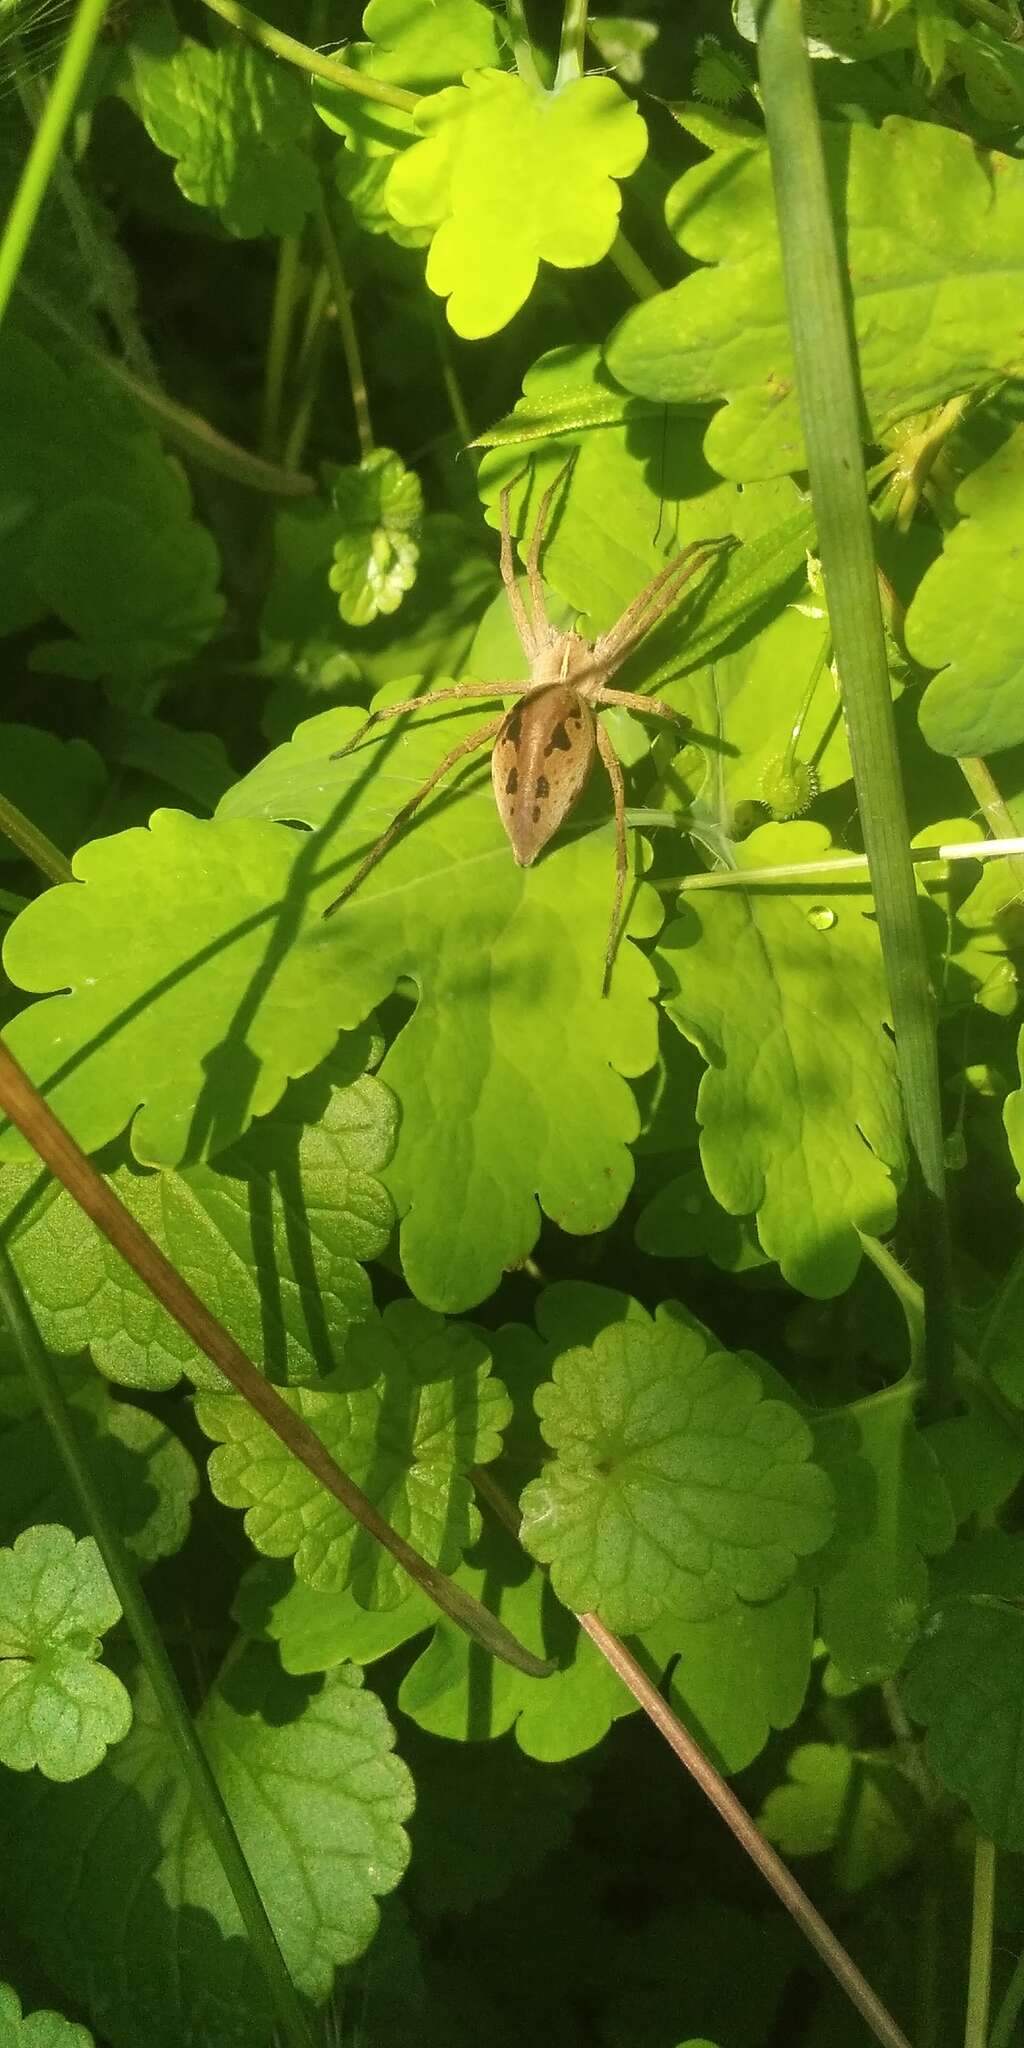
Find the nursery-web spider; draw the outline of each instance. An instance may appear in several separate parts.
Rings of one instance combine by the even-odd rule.
[[[692,542],[650,580],[611,629],[590,643],[575,632],[556,629],[547,617],[540,571],[540,555],[552,498],[566,475],[567,464],[542,495],[526,559],[529,614],[515,576],[509,507],[511,484],[501,492],[501,574],[516,630],[530,670],[529,680],[454,684],[372,711],[347,745],[330,757],[340,759],[357,747],[377,724],[443,701],[518,697],[510,712],[499,711],[451,749],[398,812],[324,915],[329,917],[352,895],[434,788],[457,763],[484,746],[492,746],[491,771],[496,806],[519,866],[529,866],[573,810],[599,755],[612,789],[616,836],[616,884],[601,986],[606,993],[617,944],[628,867],[623,772],[607,734],[595,716],[595,707],[616,706],[688,726],[690,721],[656,698],[608,687],[610,680],[651,627],[666,613],[690,578],[712,558],[712,551],[732,543],[732,536]]]

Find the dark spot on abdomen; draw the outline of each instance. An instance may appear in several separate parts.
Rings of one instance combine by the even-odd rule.
[[[571,741],[564,722],[562,722],[553,729],[551,737],[545,748],[545,759],[555,750],[568,751],[571,747]]]
[[[535,796],[539,799],[543,799],[548,797],[550,793],[550,788],[548,779],[542,774],[537,777],[535,788]]]

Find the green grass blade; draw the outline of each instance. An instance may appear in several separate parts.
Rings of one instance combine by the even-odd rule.
[[[107,0],[80,0],[75,16],[0,239],[0,323],[4,316],[56,162],[105,13]]]
[[[855,365],[811,74],[803,33],[800,0],[763,0],[759,15],[759,67],[771,160],[797,383],[832,631],[848,726],[855,781],[889,987],[911,1156],[908,1210],[914,1257],[925,1295],[925,1367],[928,1404],[932,1415],[949,1414],[953,1399],[952,1287],[934,1007],[910,854],[908,821],[898,755],[865,479]]]

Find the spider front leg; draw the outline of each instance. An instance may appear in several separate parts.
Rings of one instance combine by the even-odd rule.
[[[505,715],[502,711],[450,750],[411,798],[396,814],[389,825],[364,858],[356,873],[322,914],[326,920],[354,893],[366,876],[379,861],[424,800],[446,773],[462,759],[493,740],[503,722]]]
[[[357,747],[371,730],[382,721],[398,717],[438,702],[469,699],[484,700],[521,695],[530,687],[524,682],[502,681],[491,685],[473,684],[462,684],[447,686],[373,711],[344,747],[335,751],[328,757],[333,760],[344,758]]]
[[[734,543],[734,536],[725,536],[692,543],[655,575],[626,609],[614,626],[595,643],[595,654],[608,677],[620,667],[642,638],[670,608],[687,582],[713,558],[713,551]]]
[[[526,565],[536,643],[539,647],[550,634],[550,624],[547,615],[540,572],[540,552],[547,524],[550,507],[555,495],[572,468],[576,458],[573,452],[562,466],[541,497],[527,556]]]

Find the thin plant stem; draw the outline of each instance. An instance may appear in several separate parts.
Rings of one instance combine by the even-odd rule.
[[[113,1191],[58,1119],[5,1045],[0,1040],[0,1107],[40,1158],[166,1310],[286,1448],[449,1617],[490,1653],[535,1676],[548,1676],[552,1667],[532,1654],[475,1599],[422,1557],[382,1516],[360,1487],[345,1473],[302,1417],[293,1411],[186,1282]]]
[[[617,234],[609,251],[609,258],[639,301],[659,296],[662,288],[656,277],[620,230]]]
[[[505,8],[514,60],[518,74],[523,81],[538,92],[545,89],[538,71],[531,41],[523,0],[505,0]]]
[[[994,1925],[996,1862],[995,1846],[991,1838],[978,1831],[975,1838],[972,1895],[972,1918],[964,2048],[984,2048],[987,2040],[991,1992]]]
[[[1017,2037],[1017,2025],[1024,2003],[1024,1952],[1018,1958],[1001,2005],[992,2026],[987,2048],[1010,2048]]]
[[[52,883],[66,883],[74,880],[73,870],[70,862],[60,849],[9,799],[0,794],[0,833],[42,872]]]
[[[0,1305],[26,1374],[63,1465],[106,1566],[192,1796],[233,1897],[256,1958],[264,1973],[283,2039],[294,2048],[310,2048],[311,2038],[299,1999],[230,1816],[183,1697],[164,1643],[139,1585],[136,1570],[84,1450],[54,1366],[37,1333],[5,1244],[0,1241]]]
[[[808,878],[828,880],[832,875],[857,874],[870,879],[870,865],[866,855],[840,855],[816,861],[787,863],[747,869],[721,869],[663,878],[653,878],[654,886],[663,891],[671,889],[691,893],[713,889],[745,888],[772,883],[792,883]],[[1024,855],[1024,838],[1017,836],[1004,840],[984,840],[932,845],[910,849],[909,856],[912,865],[941,861],[978,861]],[[627,821],[642,830],[663,823],[680,827],[679,815],[638,809],[627,813]]]
[[[326,317],[330,302],[330,279],[323,267],[319,272],[309,299],[306,324],[296,361],[294,382],[298,391],[298,400],[292,422],[285,441],[282,458],[287,468],[298,467],[303,458],[311,420],[318,393],[326,329]]]
[[[564,0],[564,5],[559,54],[554,86],[557,90],[582,76],[588,16],[588,0]]]
[[[447,323],[443,309],[432,296],[430,309],[442,378],[457,436],[463,449],[470,453],[472,460],[479,461],[472,451],[473,431],[452,357]]]
[[[1001,834],[1009,840],[1015,833],[1016,821],[1000,791],[987,761],[981,756],[958,757],[958,765],[990,831]],[[1024,897],[1024,860],[1013,858],[1012,872]],[[1024,842],[1021,842],[1017,852],[1024,853]]]
[[[264,376],[261,434],[261,448],[265,457],[271,458],[278,451],[283,394],[289,345],[296,308],[300,269],[301,236],[297,233],[283,235],[279,243],[273,301]]]
[[[910,2044],[843,1947],[720,1774],[713,1767],[666,1700],[625,1645],[591,1611],[573,1615],[694,1780],[823,1961],[884,2048],[910,2048]],[[514,1506],[486,1468],[476,1467],[471,1474],[478,1491],[518,1541],[519,1517]]]
[[[1008,40],[1016,40],[1019,35],[1019,18],[996,4],[991,0],[962,0],[965,10],[979,20],[990,26],[998,33]]]
[[[57,149],[53,164],[53,183],[68,219],[86,271],[97,283],[107,311],[129,366],[141,380],[151,383],[157,381],[152,358],[140,329],[131,300],[116,264],[109,259],[108,251],[90,213],[62,147]],[[14,39],[14,81],[25,114],[33,130],[38,130],[47,103],[39,81],[25,71],[20,39]]]
[[[351,301],[337,240],[324,195],[320,192],[317,223],[323,257],[330,281],[331,292],[350,385],[361,457],[364,461],[373,451],[375,446],[358,337],[352,313]]]
[[[0,323],[3,320],[74,109],[86,70],[104,18],[107,0],[80,0],[6,220],[0,244]]]
[[[758,19],[760,71],[798,392],[823,571],[850,743],[850,751],[888,984],[910,1154],[906,1214],[926,1301],[926,1404],[932,1419],[951,1414],[953,1406],[953,1289],[934,1003],[914,878],[876,573],[870,512],[863,465],[857,384],[817,109],[798,0],[761,0]]]
[[[204,4],[256,44],[311,76],[323,78],[360,96],[410,113],[418,103],[419,95],[355,70],[273,27],[238,0],[202,0]]]
[[[201,417],[180,405],[83,337],[46,294],[22,279],[18,288],[38,312],[51,322],[76,351],[101,370],[106,378],[129,396],[151,418],[165,440],[178,447],[190,460],[257,492],[284,497],[309,496],[317,489],[313,477],[272,464],[228,439]]]

